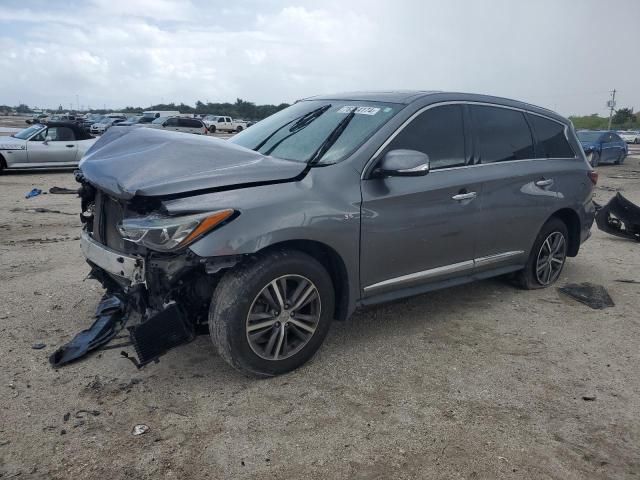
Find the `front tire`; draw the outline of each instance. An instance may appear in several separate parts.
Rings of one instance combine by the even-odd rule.
[[[599,165],[600,158],[600,154],[597,152],[592,152],[590,158],[590,160],[591,166],[595,168],[596,167]]]
[[[243,127],[241,126],[237,126],[236,131],[238,133],[242,131],[243,129]]]
[[[533,245],[525,268],[516,274],[517,283],[526,290],[545,288],[550,286],[558,280],[565,264],[568,248],[568,230],[566,224],[558,218],[550,218],[543,226]]]
[[[614,162],[616,165],[620,165],[623,164],[626,156],[624,151],[622,151],[619,156],[617,160]]]
[[[216,131],[216,126],[214,125],[210,125],[208,129],[210,133],[214,134]]]
[[[323,266],[311,256],[298,251],[282,250],[258,255],[229,271],[223,276],[214,292],[209,313],[209,328],[213,343],[222,358],[233,367],[246,374],[261,377],[269,377],[285,373],[300,367],[312,357],[321,345],[328,332],[334,311],[334,292],[331,278]]]

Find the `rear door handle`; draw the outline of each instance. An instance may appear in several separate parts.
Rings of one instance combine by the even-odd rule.
[[[66,147],[71,148],[72,148],[76,145],[68,144],[67,144]]]
[[[539,187],[547,187],[553,185],[554,182],[553,179],[542,179],[535,182],[535,185]]]
[[[456,201],[471,200],[475,199],[477,195],[477,193],[475,192],[469,192],[465,193],[460,193],[453,196],[452,199]]]

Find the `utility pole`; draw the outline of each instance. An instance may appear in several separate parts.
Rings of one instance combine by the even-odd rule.
[[[608,130],[611,130],[612,118],[613,113],[616,105],[615,100],[616,91],[615,89],[611,92],[611,98],[612,99],[607,102],[607,106],[610,108],[610,112],[608,124]]]

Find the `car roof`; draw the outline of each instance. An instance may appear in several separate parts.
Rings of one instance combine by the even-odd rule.
[[[449,91],[427,90],[391,90],[387,91],[360,91],[320,95],[301,99],[306,100],[376,101],[381,102],[403,104],[407,105],[419,101],[423,102],[432,98],[434,103],[438,101],[459,101],[485,103],[490,103],[518,108],[534,112],[551,117],[568,124],[568,120],[551,110],[528,103],[508,98],[481,94]]]
[[[78,140],[82,140],[89,139],[94,137],[90,135],[82,128],[73,122],[57,121],[46,122],[48,123],[44,126],[51,127],[56,127],[60,126],[69,128],[74,131],[75,137]]]

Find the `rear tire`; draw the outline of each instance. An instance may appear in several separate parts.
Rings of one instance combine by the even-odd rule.
[[[566,259],[569,238],[566,224],[558,218],[553,217],[545,223],[537,236],[530,253],[529,258],[524,269],[516,273],[515,278],[518,286],[526,290],[545,288],[556,282],[561,275]]]
[[[223,276],[214,292],[209,313],[209,328],[212,341],[220,356],[233,367],[246,374],[261,377],[268,377],[286,373],[299,367],[312,358],[328,333],[334,310],[334,292],[331,278],[323,266],[311,256],[294,250],[282,250],[258,255],[229,271]]]
[[[591,157],[591,161],[590,162],[592,167],[596,168],[599,164],[600,158],[600,154],[597,152],[593,152]]]
[[[210,125],[208,129],[210,133],[214,134],[216,131],[216,126],[214,125]]]
[[[243,128],[242,126],[237,126],[236,131],[237,132],[239,133],[240,132],[244,129]]]
[[[620,165],[623,164],[626,156],[624,152],[625,151],[622,151],[619,156],[617,160],[614,162],[616,165]]]

